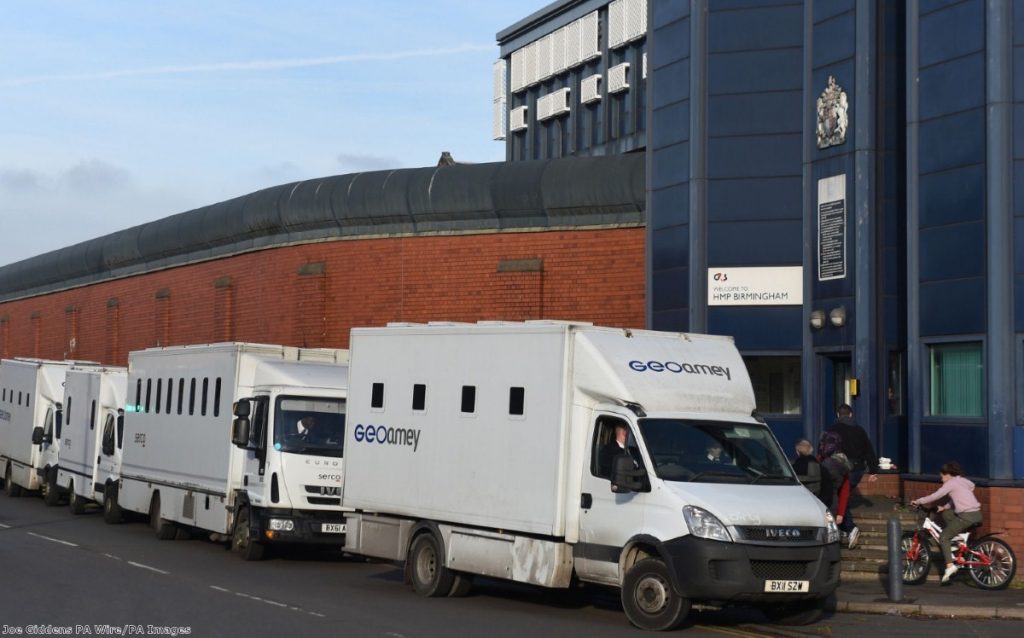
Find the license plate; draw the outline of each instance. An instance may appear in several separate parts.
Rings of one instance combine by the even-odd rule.
[[[764,592],[773,593],[794,593],[809,592],[809,581],[805,580],[765,580]]]
[[[346,532],[346,525],[338,523],[321,523],[321,532],[324,533],[338,534],[342,534]]]

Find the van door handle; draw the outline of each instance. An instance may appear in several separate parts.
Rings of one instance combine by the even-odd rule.
[[[581,498],[581,508],[585,510],[592,508],[593,496],[589,493],[582,493]]]

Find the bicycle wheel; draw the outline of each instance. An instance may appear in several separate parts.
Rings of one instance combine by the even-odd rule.
[[[1006,588],[1014,577],[1016,569],[1015,555],[1010,547],[1000,539],[992,537],[982,539],[971,546],[969,560],[979,564],[967,566],[971,577],[980,588],[988,590],[997,590]]]
[[[915,585],[923,583],[927,578],[931,563],[931,558],[928,541],[923,535],[916,532],[906,532],[901,536],[900,551],[902,558],[902,579],[905,584]]]

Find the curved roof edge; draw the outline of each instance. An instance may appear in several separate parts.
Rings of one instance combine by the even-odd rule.
[[[565,228],[640,225],[644,223],[645,200],[645,168],[643,152],[617,156],[474,164],[368,172],[313,179],[273,187],[116,232],[0,267],[0,302],[9,301],[183,265],[280,246],[317,241],[369,237],[473,233]]]

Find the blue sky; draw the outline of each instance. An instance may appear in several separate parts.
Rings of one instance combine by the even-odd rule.
[[[505,156],[502,143],[491,140],[492,66],[498,55],[494,34],[548,4],[549,0],[498,2],[491,0],[297,0],[290,2],[255,0],[177,0],[170,2],[133,0],[5,1],[0,30],[0,266],[124,228],[289,181],[368,170],[432,165],[444,149],[463,162],[500,161]]]

